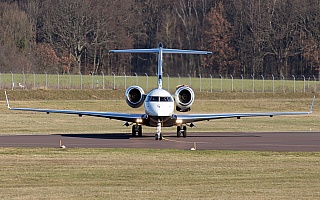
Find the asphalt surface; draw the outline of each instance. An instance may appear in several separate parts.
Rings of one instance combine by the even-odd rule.
[[[0,136],[0,147],[48,147],[59,148],[61,144],[69,148],[141,148],[164,149],[182,149],[189,150],[194,147],[197,150],[243,150],[266,151],[310,152],[320,152],[320,132],[250,132],[246,133],[226,132],[200,133],[194,132],[189,132],[187,138],[177,138],[175,133],[164,133],[164,140],[155,142],[153,133],[147,133],[142,137],[133,137],[129,134],[122,133],[116,134],[64,134],[42,135],[4,135]]]

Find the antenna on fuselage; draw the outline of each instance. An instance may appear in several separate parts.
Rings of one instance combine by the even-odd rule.
[[[173,49],[169,49],[163,48],[163,44],[160,42],[158,46],[158,48],[148,49],[136,49],[118,50],[111,50],[108,52],[113,53],[157,53],[158,55],[158,89],[161,89],[162,87],[162,71],[163,55],[164,53],[179,54],[206,54],[204,55],[212,54],[212,52],[205,51],[187,50]]]

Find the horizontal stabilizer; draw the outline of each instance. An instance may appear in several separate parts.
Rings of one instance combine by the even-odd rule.
[[[162,53],[173,54],[203,54],[205,55],[212,54],[212,52],[205,51],[191,50],[186,50],[174,49],[170,49],[160,48],[154,48],[152,49],[135,49],[117,50],[111,50],[108,52],[113,53],[160,53],[160,51],[162,51]]]

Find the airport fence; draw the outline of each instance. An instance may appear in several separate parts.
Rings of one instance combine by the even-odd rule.
[[[293,76],[287,79],[283,76],[273,76],[266,78],[262,76],[251,76],[250,78],[229,76],[230,77],[224,77],[220,76],[216,77],[209,75],[205,77],[204,76],[192,77],[189,74],[188,77],[170,76],[168,74],[164,74],[163,79],[163,88],[164,88],[171,92],[175,91],[177,85],[185,84],[193,88],[194,91],[201,92],[239,92],[264,93],[307,92],[317,92],[317,88],[319,88],[319,82],[315,76],[307,77],[304,76],[298,77]],[[58,74],[60,73],[52,74],[27,74],[23,73],[19,74],[7,73],[0,73],[0,89],[9,89],[13,90],[20,89],[24,90],[41,89],[100,89],[104,90],[111,89],[125,89],[130,86],[134,85],[138,85],[144,89],[146,93],[157,86],[157,76],[153,75],[153,76],[147,74],[141,75],[128,76],[125,74],[121,76],[115,74],[107,75],[103,74],[97,75],[86,75]]]

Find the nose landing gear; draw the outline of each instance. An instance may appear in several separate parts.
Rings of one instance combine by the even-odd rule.
[[[158,119],[157,126],[157,131],[155,135],[155,140],[162,140],[163,138],[161,131],[161,123],[160,119]]]

